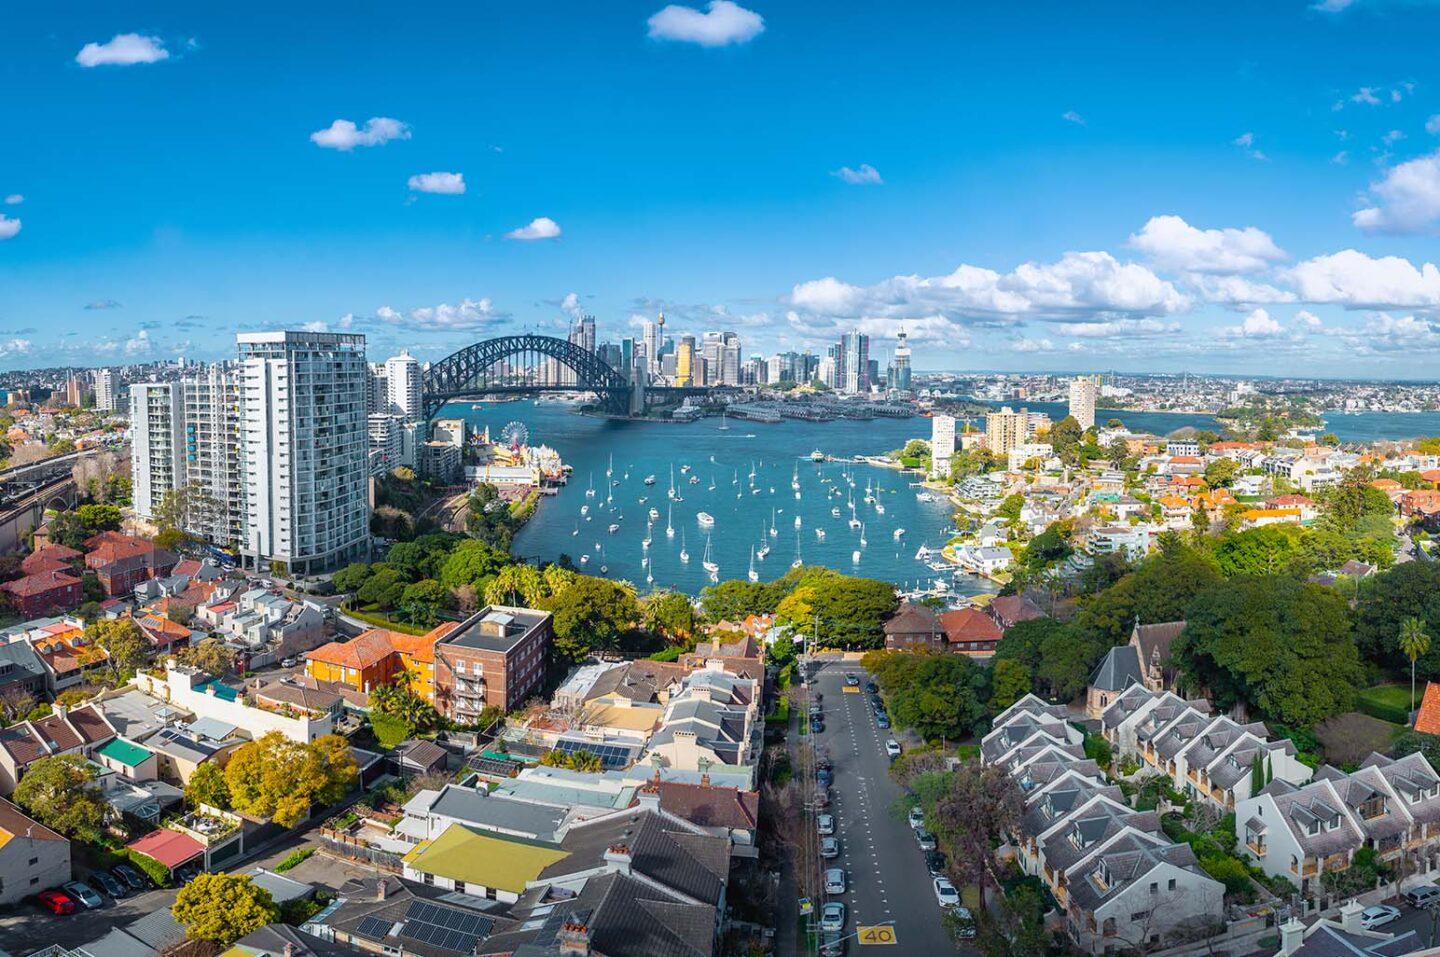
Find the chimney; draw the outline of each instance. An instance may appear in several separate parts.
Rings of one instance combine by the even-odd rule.
[[[648,783],[639,789],[636,794],[636,806],[642,809],[658,811],[660,807],[660,795],[659,788],[654,784]]]
[[[561,957],[589,957],[591,952],[590,941],[590,930],[587,925],[575,922],[565,922],[557,935],[558,953]]]
[[[708,773],[702,773],[700,781],[700,785],[703,787],[709,787],[711,783],[709,774]]]
[[[283,948],[283,957],[295,957],[295,948],[293,943],[287,940]]]
[[[1304,942],[1305,926],[1298,918],[1293,917],[1280,927],[1280,936],[1281,940],[1280,957],[1288,957],[1298,951]]]
[[[612,872],[629,875],[632,861],[630,846],[623,844],[616,844],[608,847],[604,855],[604,860]]]
[[[377,879],[376,894],[376,901],[386,901],[388,890],[388,879],[384,878]]]
[[[1361,920],[1364,908],[1357,900],[1352,899],[1342,906],[1340,910],[1340,918],[1342,930],[1346,933],[1353,934],[1360,934],[1364,932]]]

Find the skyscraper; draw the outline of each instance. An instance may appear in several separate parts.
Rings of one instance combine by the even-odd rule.
[[[849,394],[857,394],[869,391],[870,382],[869,336],[856,331],[845,334],[840,341],[837,353],[837,390]]]
[[[695,376],[697,368],[696,342],[694,336],[683,336],[679,341],[676,352],[675,373],[674,377],[676,386],[689,386],[696,383]]]
[[[740,337],[734,332],[723,332],[720,378],[720,383],[726,385],[742,385],[742,376],[741,371],[742,365]]]
[[[596,352],[596,321],[594,317],[589,315],[583,315],[579,321],[579,330],[580,336],[578,344],[583,348],[592,353]]]
[[[932,417],[931,458],[930,478],[946,478],[950,473],[951,459],[955,452],[955,417],[937,414]]]
[[[887,384],[890,389],[907,392],[911,390],[911,352],[908,344],[907,335],[902,328],[897,335],[897,340],[892,359],[891,373]]]
[[[398,355],[388,359],[385,365],[390,412],[407,420],[417,420],[423,417],[422,390],[422,376],[419,362],[405,350]]]
[[[986,446],[995,456],[1006,457],[1010,450],[1027,442],[1030,432],[1028,410],[1022,408],[1018,413],[1007,406],[998,411],[986,415]]]
[[[1069,387],[1069,415],[1076,419],[1083,431],[1095,426],[1095,414],[1096,402],[1099,391],[1099,376],[1078,376],[1071,381]]]
[[[241,364],[242,402],[242,445],[246,472],[245,556],[254,562],[282,563],[294,575],[331,568],[369,553],[367,485],[367,372],[362,335],[281,331],[242,334],[237,337]]]
[[[100,411],[114,411],[116,407],[116,400],[114,375],[111,370],[102,368],[94,371],[94,382],[95,408]]]
[[[216,364],[180,380],[184,421],[185,463],[185,484],[193,489],[184,523],[186,532],[227,548],[244,542],[244,465],[240,426],[240,379],[235,367]]]
[[[176,383],[136,383],[130,389],[131,411],[132,504],[137,515],[147,520],[154,520],[166,495],[184,483],[184,461],[182,455],[182,439],[183,417],[180,388]]]

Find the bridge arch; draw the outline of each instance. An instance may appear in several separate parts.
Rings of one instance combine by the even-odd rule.
[[[531,393],[545,391],[588,391],[599,395],[602,407],[616,415],[628,412],[630,382],[596,354],[565,339],[530,333],[495,338],[472,344],[431,365],[421,378],[426,419],[433,417],[445,403],[457,399],[499,393]],[[570,384],[547,384],[536,381],[530,373],[541,359],[553,359],[575,374],[575,382]],[[505,362],[518,356],[524,361],[518,365]]]

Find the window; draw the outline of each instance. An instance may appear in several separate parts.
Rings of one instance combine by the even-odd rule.
[[[28,866],[36,866],[39,862],[39,857],[31,857],[28,862]]]
[[[1172,891],[1176,890],[1177,882],[1175,878],[1171,878],[1168,882],[1168,890]]]
[[[1149,894],[1154,895],[1158,893],[1158,882],[1151,882],[1149,886]]]

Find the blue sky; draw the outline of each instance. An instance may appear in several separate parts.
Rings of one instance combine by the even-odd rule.
[[[1088,369],[1433,377],[1440,341],[1440,6],[1419,0],[1169,4],[983,3],[610,3],[371,4],[243,5],[56,3],[12,11],[0,41],[0,352],[0,366],[108,363],[169,356],[227,357],[237,329],[313,326],[366,332],[376,358],[405,345],[426,359],[513,328],[563,329],[569,312],[589,311],[612,337],[663,307],[673,329],[738,328],[750,353],[817,345],[854,326],[885,340],[904,324],[921,368]]]

